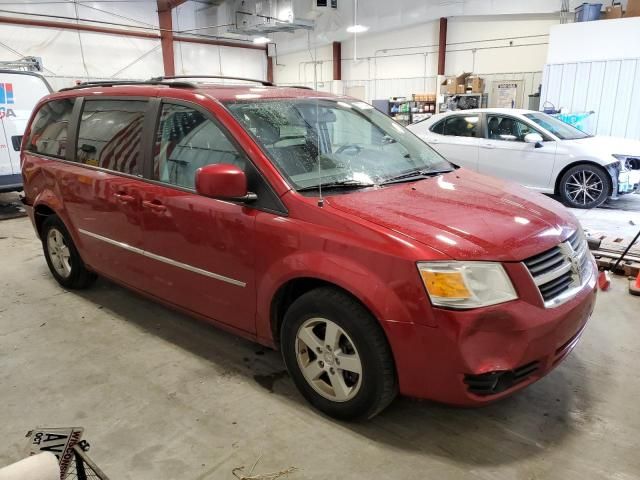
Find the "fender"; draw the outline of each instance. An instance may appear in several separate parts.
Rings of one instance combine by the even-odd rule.
[[[79,248],[81,241],[69,217],[62,201],[58,195],[48,188],[38,194],[35,199],[32,206],[33,217],[32,221],[36,229],[36,209],[40,206],[45,206],[54,212],[63,222],[72,238],[73,241],[77,248]]]
[[[279,289],[289,281],[300,278],[311,278],[321,280],[335,285],[350,293],[362,303],[380,323],[384,330],[387,331],[389,322],[398,323],[414,323],[416,309],[425,312],[429,302],[418,281],[418,274],[412,262],[407,262],[407,274],[403,274],[394,269],[394,276],[398,277],[396,282],[390,282],[381,277],[375,269],[367,268],[359,262],[354,261],[348,257],[332,254],[325,251],[297,252],[288,256],[281,261],[273,263],[265,272],[261,272],[257,277],[264,279],[257,289],[257,302],[256,325],[257,337],[273,342],[270,315],[273,300]],[[415,275],[415,305],[409,305],[400,298],[393,286],[403,288],[406,296],[406,281],[407,275]],[[371,265],[375,265],[374,258]]]

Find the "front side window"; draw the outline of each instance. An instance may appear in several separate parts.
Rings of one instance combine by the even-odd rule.
[[[49,102],[42,106],[36,115],[32,124],[29,139],[25,149],[31,152],[64,159],[66,155],[67,139],[68,127],[75,100],[71,99],[55,100]]]
[[[542,112],[536,112],[534,113],[526,113],[524,116],[562,140],[572,140],[590,137],[588,134],[562,121]]]
[[[455,115],[446,119],[444,125],[443,134],[447,136],[476,137],[479,137],[479,115]]]
[[[364,102],[343,100],[302,98],[294,99],[235,101],[226,104],[230,111],[261,145],[276,166],[297,190],[312,189],[322,185],[333,185],[370,186],[383,183],[401,175],[429,171],[451,171],[453,167],[432,149],[403,127]]]
[[[77,147],[77,161],[81,163],[132,175],[140,175],[142,171],[143,156],[142,151],[142,132],[147,101],[111,100],[88,100],[84,105],[79,128]]]
[[[511,117],[502,116],[488,115],[487,118],[487,126],[489,139],[508,141],[523,142],[525,141],[525,136],[531,133],[539,133],[539,132],[525,123]]]
[[[244,169],[246,165],[244,157],[215,122],[207,118],[198,110],[186,106],[166,103],[163,105],[154,145],[153,179],[166,183],[190,189],[195,189],[195,174],[199,168],[212,164],[232,164]]]

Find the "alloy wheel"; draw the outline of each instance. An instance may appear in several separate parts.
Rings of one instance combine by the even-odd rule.
[[[295,352],[299,368],[305,379],[312,388],[323,397],[336,402],[345,402],[351,400],[357,395],[362,383],[362,364],[360,356],[352,340],[342,328],[330,320],[323,318],[312,318],[307,320],[300,326],[296,338]]]
[[[601,195],[604,189],[604,182],[596,173],[586,170],[580,170],[570,176],[565,185],[565,191],[569,199],[575,203],[585,205],[595,202]]]
[[[68,278],[71,273],[71,266],[70,251],[65,241],[63,234],[56,228],[51,228],[47,235],[47,250],[53,266],[57,274],[64,278]]]

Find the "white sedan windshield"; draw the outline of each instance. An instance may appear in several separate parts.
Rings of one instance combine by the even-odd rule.
[[[277,167],[297,189],[311,189],[319,185],[336,184],[359,186],[375,185],[400,176],[453,170],[453,166],[409,131],[364,102],[306,98],[299,99],[256,100],[227,103],[227,107],[240,122],[259,142]]]
[[[586,138],[590,136],[576,128],[558,119],[544,113],[538,112],[536,113],[528,113],[523,115],[530,120],[531,120],[557,137],[562,140],[570,140]]]

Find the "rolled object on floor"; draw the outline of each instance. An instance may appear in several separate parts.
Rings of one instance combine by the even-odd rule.
[[[588,246],[590,250],[598,250],[600,247],[601,243],[601,239],[594,237],[589,237],[591,236],[587,237]]]
[[[0,468],[0,480],[60,480],[60,467],[57,458],[51,453],[46,452],[28,457],[20,461],[2,468]]]

